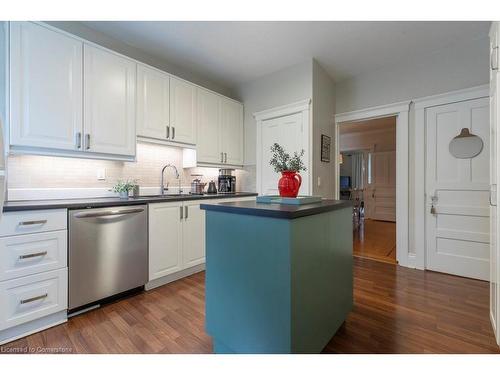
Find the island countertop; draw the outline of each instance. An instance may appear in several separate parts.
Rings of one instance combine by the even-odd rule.
[[[237,214],[269,217],[285,219],[291,219],[323,213],[352,206],[352,202],[347,200],[337,200],[325,199],[320,202],[301,205],[294,205],[259,203],[255,201],[229,202],[221,202],[217,204],[204,203],[200,205],[200,208],[205,210],[223,212]]]

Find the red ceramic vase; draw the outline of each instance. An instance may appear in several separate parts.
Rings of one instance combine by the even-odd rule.
[[[278,186],[279,193],[281,197],[286,197],[293,198],[297,197],[299,190],[302,181],[301,176],[294,171],[282,171],[282,176],[279,181]]]

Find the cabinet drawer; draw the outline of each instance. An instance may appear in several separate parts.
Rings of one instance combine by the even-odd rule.
[[[0,282],[0,325],[0,330],[21,324],[67,309],[67,268],[51,271],[3,282]]]
[[[21,211],[17,212],[7,212],[3,214],[0,223],[0,237],[23,234],[35,233],[67,229],[67,209],[55,209],[53,210]]]
[[[12,236],[0,238],[0,281],[31,275],[38,273],[57,269],[67,267],[67,230],[51,232],[31,234],[19,236]]]

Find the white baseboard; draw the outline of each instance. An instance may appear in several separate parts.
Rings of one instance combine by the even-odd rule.
[[[172,282],[191,275],[205,270],[205,263],[195,266],[189,268],[157,279],[152,280],[145,285],[145,290],[150,290]]]
[[[7,343],[32,334],[49,328],[67,322],[67,310],[62,311],[58,312],[29,322],[0,331],[0,345]]]

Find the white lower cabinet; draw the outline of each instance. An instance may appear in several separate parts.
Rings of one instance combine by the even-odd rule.
[[[199,208],[202,203],[217,203],[224,200],[233,201],[255,200],[254,196],[249,197],[212,199],[166,203],[157,203],[149,204],[149,284],[146,289],[153,288],[196,272],[203,270],[205,259],[205,211]]]
[[[157,203],[149,205],[149,281],[164,277],[205,262],[204,213],[199,207],[200,201],[194,202]]]
[[[182,268],[182,225],[181,212],[183,209],[182,202],[174,202],[172,203],[163,203],[149,204],[149,280],[153,280],[181,270]]]
[[[63,209],[10,212],[4,214],[0,223],[0,344],[8,342],[63,322],[67,320],[68,294],[67,241],[67,210]]]

